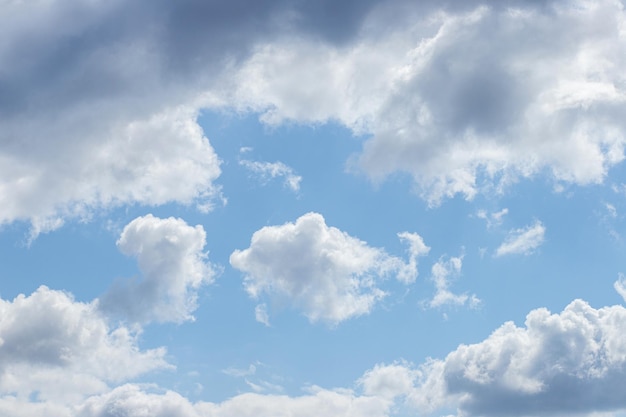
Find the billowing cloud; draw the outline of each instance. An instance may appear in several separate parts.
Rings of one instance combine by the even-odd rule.
[[[609,0],[597,2],[578,1],[566,4],[527,2],[509,2],[505,7],[467,4],[463,7],[426,3],[414,9],[404,7],[402,19],[393,3],[367,16],[356,39],[338,46],[303,37],[275,40],[257,45],[252,56],[215,92],[224,105],[261,112],[261,121],[277,125],[287,120],[308,123],[339,121],[357,133],[370,135],[361,153],[354,158],[355,165],[376,182],[399,170],[412,176],[423,196],[434,206],[444,198],[460,194],[469,199],[482,190],[498,190],[519,178],[547,172],[553,181],[583,185],[602,182],[610,168],[623,160],[626,127],[622,117],[626,95],[622,70],[626,47],[621,31],[626,19],[621,2]],[[383,20],[391,14],[395,19],[392,26]],[[559,36],[567,30],[569,37]]]
[[[626,399],[623,394],[623,384],[626,379],[626,341],[623,337],[626,327],[626,309],[620,305],[595,309],[582,300],[575,300],[559,314],[553,314],[543,307],[529,312],[523,328],[508,321],[482,342],[471,345],[461,345],[442,361],[436,361],[428,366],[428,372],[410,395],[410,401],[423,405],[427,402],[441,406],[457,403],[462,415],[499,416],[523,415],[527,416],[568,415],[605,411],[626,410]]]
[[[107,391],[109,383],[124,381],[152,370],[170,368],[164,358],[166,352],[162,348],[144,351],[139,350],[137,344],[137,334],[125,327],[112,327],[99,311],[95,302],[87,303],[78,302],[65,292],[51,290],[43,286],[29,296],[20,295],[11,301],[0,299],[0,394],[13,394],[16,402],[34,396],[40,401],[55,404],[75,403],[87,395]],[[11,405],[11,397],[3,396],[0,402],[0,410]],[[37,408],[54,410],[54,405],[50,406]]]
[[[280,178],[284,178],[284,185],[293,191],[298,192],[300,188],[300,184],[302,177],[297,175],[292,168],[281,162],[276,162],[272,163],[268,162],[244,160],[240,160],[240,164],[258,176],[262,182],[266,182],[271,179]]]
[[[180,322],[193,319],[192,312],[197,308],[197,292],[200,287],[212,282],[215,272],[207,260],[207,255],[203,250],[206,243],[206,233],[201,225],[191,227],[181,219],[174,218],[160,219],[149,214],[135,219],[125,227],[117,243],[118,248],[126,255],[136,257],[142,274],[140,278],[126,281],[118,281],[100,300],[100,306],[103,311],[135,322],[164,321]]]
[[[409,282],[415,279],[417,272],[415,258],[428,250],[419,236],[409,233],[400,234],[401,238],[409,243],[410,260],[407,264],[399,258],[390,256],[382,249],[371,247],[364,242],[334,227],[327,226],[322,215],[315,213],[308,213],[297,219],[295,223],[265,227],[254,233],[249,249],[233,251],[230,258],[231,266],[247,274],[244,283],[247,292],[256,299],[267,293],[273,301],[284,300],[301,311],[313,322],[321,320],[336,324],[344,320],[370,312],[376,303],[386,295],[378,286],[379,279],[394,274],[402,281]]]
[[[544,243],[545,228],[540,221],[536,221],[535,223],[525,228],[516,229],[511,231],[506,239],[496,250],[495,255],[500,256],[514,254],[521,254],[528,255]]]

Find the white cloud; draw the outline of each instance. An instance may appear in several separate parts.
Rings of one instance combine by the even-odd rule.
[[[503,217],[508,213],[508,208],[504,208],[498,212],[488,213],[484,210],[479,210],[477,213],[477,217],[483,219],[487,222],[487,227],[490,228],[495,226],[499,226],[502,222]]]
[[[214,183],[220,174],[219,160],[195,119],[194,111],[180,108],[166,111],[113,128],[103,127],[102,133],[89,133],[89,140],[79,141],[85,133],[81,127],[55,140],[54,146],[32,150],[41,145],[23,137],[20,141],[30,148],[22,153],[22,148],[9,152],[0,144],[0,178],[0,193],[8,203],[0,207],[0,224],[19,220],[31,221],[31,240],[40,233],[59,228],[66,218],[88,218],[94,210],[136,203],[144,205],[160,205],[170,202],[189,204],[195,203],[201,210],[208,210],[220,190]]]
[[[620,305],[595,309],[582,300],[575,300],[559,314],[552,314],[545,308],[535,309],[528,314],[524,327],[518,327],[508,321],[482,342],[471,345],[461,345],[443,360],[431,362],[408,400],[425,407],[424,399],[437,406],[457,404],[462,415],[479,415],[486,416],[515,415],[536,416],[590,413],[596,411],[613,411],[626,409],[626,401],[621,388],[626,377],[626,341],[623,337],[626,327],[626,309]]]
[[[418,235],[407,233],[399,234],[401,238],[409,243],[410,261],[406,264],[400,259],[389,255],[382,249],[374,248],[336,228],[327,226],[323,217],[316,213],[308,213],[297,219],[295,223],[265,227],[254,233],[249,249],[233,251],[230,258],[231,265],[246,274],[244,285],[250,296],[258,298],[267,293],[272,301],[279,304],[285,301],[301,311],[313,322],[322,320],[335,324],[347,319],[369,313],[377,302],[386,295],[378,286],[379,279],[395,273],[400,281],[413,282],[417,273],[415,257],[428,250]]]
[[[380,6],[381,13],[368,15],[357,38],[338,46],[303,37],[293,37],[257,45],[254,55],[223,83],[223,91],[214,91],[224,105],[261,112],[261,120],[272,125],[290,121],[309,123],[340,122],[356,132],[373,135],[353,162],[376,182],[399,170],[412,175],[422,195],[433,205],[458,193],[470,199],[479,191],[498,190],[519,178],[546,173],[555,181],[582,185],[602,182],[610,168],[623,160],[626,126],[621,116],[626,98],[623,71],[626,43],[621,35],[626,18],[621,2],[605,1],[542,5],[517,2],[510,6],[476,7],[470,4],[462,11],[430,4],[403,9],[405,18],[395,19],[393,26],[383,20],[396,5]],[[566,39],[560,35],[566,30],[571,35]]]
[[[267,310],[267,306],[265,303],[261,304],[260,304],[255,307],[255,317],[256,321],[261,323],[269,327],[270,325],[269,319],[269,315]]]
[[[535,223],[524,228],[517,229],[510,231],[508,236],[505,240],[496,250],[495,255],[500,256],[514,254],[522,254],[526,255],[530,254],[544,242],[545,228],[540,221],[536,221]]]
[[[626,277],[624,274],[620,273],[618,277],[618,279],[614,284],[614,288],[617,292],[624,300],[626,303]]]
[[[200,287],[212,282],[215,272],[206,259],[208,255],[203,251],[206,241],[206,234],[201,224],[194,227],[188,225],[181,219],[172,218],[160,219],[149,214],[135,219],[125,227],[117,243],[118,248],[126,255],[136,257],[142,274],[141,278],[117,283],[100,299],[100,305],[103,311],[137,322],[157,321],[162,322],[180,322],[193,319],[192,312],[197,308],[197,292]]]
[[[162,348],[144,351],[139,350],[137,344],[137,334],[124,327],[111,327],[98,310],[96,303],[83,303],[75,301],[68,293],[51,290],[43,286],[29,296],[21,295],[10,301],[0,299],[0,394],[14,394],[14,400],[9,396],[2,397],[0,408],[23,401],[33,395],[40,401],[53,404],[43,408],[54,409],[54,404],[62,404],[80,401],[86,395],[107,391],[109,383],[122,381],[145,373],[152,370],[170,368],[164,358],[166,352]]]
[[[466,293],[462,294],[455,294],[449,290],[450,282],[451,278],[460,276],[462,265],[462,256],[460,257],[452,257],[446,260],[442,258],[431,267],[432,279],[436,288],[436,292],[432,299],[427,302],[427,307],[436,308],[446,305],[454,305],[461,306],[467,303],[470,307],[475,308],[482,302],[476,295],[468,296]]]
[[[260,179],[264,183],[271,179],[283,177],[284,179],[284,185],[293,191],[298,192],[300,188],[300,184],[302,177],[295,174],[292,168],[281,162],[273,162],[275,163],[256,161],[240,160],[240,164],[255,174],[259,175]]]
[[[377,364],[373,369],[367,371],[358,382],[363,388],[364,394],[372,396],[378,396],[392,400],[397,397],[408,395],[413,391],[415,382],[420,375],[419,371],[413,368],[411,364],[401,362],[390,365]]]
[[[431,249],[424,242],[422,237],[415,233],[402,232],[398,234],[399,239],[409,245],[408,250],[409,258],[409,262],[402,267],[398,272],[397,278],[402,282],[409,284],[415,282],[418,276],[417,261],[418,257],[427,255]]]
[[[149,388],[133,384],[127,384],[102,395],[90,398],[80,407],[76,417],[105,417],[113,415],[168,417],[270,417],[316,417],[320,416],[337,417],[384,417],[389,416],[390,401],[378,397],[360,396],[349,390],[329,390],[313,387],[310,394],[293,397],[282,395],[267,395],[255,393],[241,394],[219,403],[199,402],[195,404],[174,391],[158,392],[150,392]]]

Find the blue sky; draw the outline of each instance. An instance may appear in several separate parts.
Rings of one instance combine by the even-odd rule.
[[[626,280],[624,273],[626,183],[624,179],[626,15],[621,1],[385,2],[208,1],[144,2],[61,0],[0,3],[0,336],[0,414],[8,416],[100,417],[113,416],[211,417],[280,416],[626,416]]]

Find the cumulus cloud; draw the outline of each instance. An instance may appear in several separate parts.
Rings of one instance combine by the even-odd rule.
[[[214,92],[224,105],[261,112],[261,120],[272,125],[290,121],[309,123],[340,122],[358,134],[371,135],[353,163],[376,182],[399,170],[412,176],[424,198],[434,205],[459,193],[469,199],[482,190],[498,190],[521,177],[547,173],[554,181],[581,185],[602,182],[610,168],[623,160],[625,124],[621,116],[626,98],[623,71],[626,44],[621,33],[626,16],[620,2],[608,0],[598,2],[578,1],[566,4],[530,2],[510,2],[490,7],[473,3],[423,4],[402,9],[406,18],[400,18],[396,4],[381,6],[365,18],[358,36],[352,42],[335,45],[304,37],[274,40],[256,45],[253,55]],[[395,17],[393,26],[384,21],[389,14]],[[559,35],[567,31],[567,39]]]
[[[193,319],[192,312],[197,308],[197,291],[203,285],[211,283],[215,273],[203,249],[206,243],[206,233],[201,225],[189,226],[184,220],[170,217],[166,219],[157,218],[149,214],[135,219],[125,227],[117,243],[118,248],[126,255],[136,257],[142,274],[140,278],[116,283],[100,300],[100,306],[103,311],[136,322],[156,321],[161,322],[180,322]]]
[[[461,306],[467,303],[471,307],[477,307],[481,302],[479,298],[475,295],[468,296],[467,294],[455,294],[449,290],[451,279],[460,276],[462,265],[462,257],[452,257],[448,259],[441,258],[431,268],[432,279],[436,288],[436,292],[432,299],[425,304],[431,308],[441,307],[445,305],[454,305]]]
[[[460,346],[443,360],[431,362],[408,399],[424,407],[428,401],[432,405],[457,404],[462,415],[505,416],[521,415],[532,416],[578,414],[626,409],[626,402],[622,388],[626,373],[626,342],[623,337],[626,327],[626,309],[620,305],[594,309],[582,300],[575,300],[559,314],[553,314],[544,308],[533,310],[527,316],[524,328],[508,321],[481,343]]]
[[[55,410],[54,404],[62,404],[80,401],[85,395],[107,391],[109,383],[119,382],[145,373],[152,370],[170,368],[164,358],[166,352],[163,348],[141,351],[137,345],[137,334],[125,327],[112,327],[99,311],[95,302],[87,303],[78,302],[65,292],[51,290],[43,286],[29,296],[20,295],[11,301],[0,299],[0,394],[12,393],[12,397],[2,397],[0,409],[22,401],[34,394],[41,402],[51,402],[50,406],[32,407],[34,412],[46,414],[47,410]]]
[[[410,260],[407,264],[399,258],[388,255],[384,250],[372,247],[336,228],[327,226],[322,215],[315,213],[308,213],[297,219],[295,223],[265,227],[254,233],[249,249],[233,251],[230,258],[231,265],[246,274],[244,285],[249,295],[257,299],[266,293],[274,303],[287,302],[304,313],[313,322],[322,320],[335,324],[347,319],[368,313],[386,294],[378,285],[379,279],[394,274],[402,281],[409,282],[415,279],[417,272],[415,257],[428,251],[420,236],[409,233],[400,234],[401,238],[409,243]]]
[[[240,164],[255,174],[259,176],[260,180],[265,183],[271,179],[280,178],[284,178],[284,185],[293,191],[298,192],[300,188],[301,176],[296,175],[292,168],[281,162],[276,162],[272,163],[268,162],[244,160],[240,160]]]
[[[522,254],[526,255],[530,254],[544,242],[545,228],[540,221],[536,221],[535,223],[524,228],[517,229],[510,231],[508,236],[505,240],[496,250],[495,255],[500,256],[514,254]]]

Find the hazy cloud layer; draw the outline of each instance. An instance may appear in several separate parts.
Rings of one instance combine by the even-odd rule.
[[[126,255],[136,257],[142,273],[141,277],[125,281],[117,281],[113,286],[100,300],[100,306],[103,311],[134,322],[180,322],[193,319],[192,312],[197,308],[197,291],[203,285],[211,283],[215,273],[207,259],[207,255],[203,250],[206,243],[206,233],[201,225],[191,227],[181,219],[174,218],[160,219],[149,214],[135,219],[125,227],[117,243],[118,248]]]
[[[384,250],[369,246],[364,242],[334,227],[327,226],[323,217],[316,213],[309,213],[302,216],[293,223],[262,228],[253,234],[249,249],[234,251],[230,258],[231,265],[246,274],[245,287],[250,296],[257,298],[268,295],[273,303],[286,302],[302,312],[313,322],[321,320],[335,323],[370,312],[376,303],[386,295],[378,286],[381,278],[396,275],[402,282],[412,282],[417,275],[416,256],[426,253],[428,249],[418,235],[407,233],[399,234],[401,238],[409,243],[410,260],[407,264],[399,258],[388,255]]]

